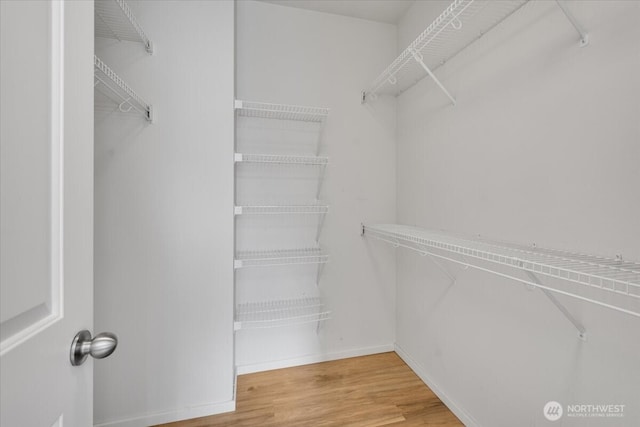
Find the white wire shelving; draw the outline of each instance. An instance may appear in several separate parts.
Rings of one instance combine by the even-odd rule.
[[[235,163],[246,163],[269,164],[303,165],[314,166],[326,166],[330,160],[326,157],[310,156],[282,155],[260,154],[249,154],[235,153],[234,157]]]
[[[363,235],[390,243],[396,247],[404,247],[428,255],[492,273],[518,281],[542,290],[574,324],[583,335],[585,330],[558,302],[551,294],[561,294],[621,312],[633,316],[640,317],[640,263],[551,249],[508,243],[481,238],[462,237],[440,231],[434,231],[403,225],[386,224],[382,225],[363,225],[362,230]],[[537,275],[567,283],[573,286],[567,287],[553,286],[542,282]],[[521,277],[499,271],[498,266],[508,267],[524,272],[526,277]]]
[[[329,113],[329,109],[327,108],[281,104],[265,103],[260,102],[235,100],[235,108],[239,116],[283,120],[288,120],[321,123],[325,121]]]
[[[298,166],[312,166],[319,167],[319,171],[316,189],[316,200],[320,197],[325,175],[327,165],[329,161],[328,157],[310,156],[284,155],[258,154],[250,154],[234,153],[234,160],[236,164],[263,164],[275,166],[277,165]]]
[[[323,252],[321,248],[303,248],[301,249],[262,251],[242,251],[238,252],[234,261],[234,266],[236,269],[240,268],[255,267],[276,266],[305,264],[322,264],[327,263],[330,256]]]
[[[432,79],[451,101],[455,106],[456,100],[434,74],[437,69],[502,22],[526,4],[530,0],[455,0],[374,80],[371,87],[362,93],[362,102],[375,98],[380,94],[399,95],[427,76]],[[570,12],[562,0],[555,0],[579,34],[582,47],[588,45],[588,36]]]
[[[95,27],[95,33],[96,37],[112,38],[120,41],[124,40],[142,43],[148,53],[153,54],[153,44],[137,21],[128,4],[123,0],[97,0],[94,7]]]
[[[234,208],[234,215],[239,216],[243,215],[247,216],[270,215],[318,215],[318,220],[316,230],[315,241],[319,242],[320,237],[324,224],[326,215],[330,209],[328,205],[315,204],[313,205],[289,205],[267,206],[258,206],[254,205],[236,206]]]
[[[323,215],[329,212],[329,206],[318,204],[316,205],[299,205],[257,206],[255,205],[235,206],[234,211],[234,215],[298,215],[302,214],[309,215]]]
[[[296,299],[272,301],[243,303],[236,306],[236,312],[234,326],[234,330],[251,329],[258,329],[280,327],[308,323],[319,323],[322,321],[330,319],[331,312],[327,310],[319,297],[306,297]]]
[[[152,123],[154,121],[152,105],[143,100],[131,87],[100,59],[94,55],[94,70],[95,86],[102,85],[108,89],[122,101],[119,105],[120,112],[127,112],[134,111],[139,113],[145,117],[145,119]]]

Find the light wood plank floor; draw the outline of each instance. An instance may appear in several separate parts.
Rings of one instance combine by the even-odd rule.
[[[169,427],[260,426],[359,426],[363,427],[384,426],[459,426],[463,425],[451,412],[394,352],[360,357],[238,376],[237,408],[235,412],[163,425]]]

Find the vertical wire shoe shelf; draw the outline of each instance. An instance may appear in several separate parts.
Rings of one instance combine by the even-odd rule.
[[[292,122],[304,122],[318,125],[315,156],[307,156],[283,154],[247,153],[235,152],[234,159],[236,170],[241,165],[245,167],[259,166],[273,168],[292,166],[318,168],[318,183],[314,204],[236,204],[234,211],[235,218],[247,216],[253,217],[262,216],[267,218],[293,216],[317,217],[316,242],[318,242],[325,216],[329,209],[328,205],[319,202],[320,190],[329,158],[319,156],[320,147],[324,125],[330,110],[323,108],[236,100],[235,105],[236,115],[243,118],[276,120]],[[241,302],[236,304],[234,330],[271,328],[310,323],[316,323],[318,328],[322,321],[329,319],[331,314],[319,296],[307,297],[297,296],[291,299]],[[329,255],[319,246],[270,250],[246,250],[236,251],[234,266],[235,270],[279,266],[302,265],[315,265],[317,269],[316,284],[319,280],[323,267],[329,260]]]

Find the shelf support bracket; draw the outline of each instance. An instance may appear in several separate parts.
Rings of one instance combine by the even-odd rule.
[[[319,286],[320,278],[322,274],[324,267],[324,263],[318,263],[317,273],[316,282],[316,286]]]
[[[561,304],[551,292],[543,288],[539,288],[545,295],[558,309],[574,326],[578,331],[578,335],[581,340],[586,341],[587,334],[586,330],[582,324],[567,310],[565,306]],[[542,285],[542,283],[536,274],[532,272],[524,270],[531,281],[536,284]]]
[[[580,24],[569,10],[565,4],[564,0],[556,0],[556,2],[562,11],[578,33],[580,37],[580,47],[586,47],[589,43],[589,38],[588,34]]]
[[[419,249],[419,253],[423,256],[427,256],[450,280],[450,285],[455,284],[457,280],[456,276],[455,276],[439,261],[430,253],[426,251],[423,251]]]
[[[315,239],[316,243],[318,243],[323,226],[326,214],[327,213],[321,213],[319,219],[318,218],[318,223],[316,235]]]
[[[320,154],[321,145],[324,133],[325,121],[323,120],[320,124],[316,144],[316,156],[319,156]]]
[[[420,64],[431,78],[446,95],[451,101],[454,106],[457,104],[455,99],[444,86],[434,74],[426,65],[423,60],[423,56],[415,49],[411,49],[410,51],[415,60]]]
[[[320,195],[322,188],[326,170],[326,164],[320,166],[321,169],[319,173],[317,186],[316,193],[316,200],[320,200]]]

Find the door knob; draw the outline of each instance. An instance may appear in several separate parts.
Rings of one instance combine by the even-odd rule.
[[[72,366],[78,366],[84,363],[89,354],[96,359],[101,359],[107,357],[113,353],[117,346],[118,340],[116,335],[109,332],[105,332],[98,334],[92,339],[91,334],[88,330],[81,330],[74,338],[71,345],[70,358]]]

